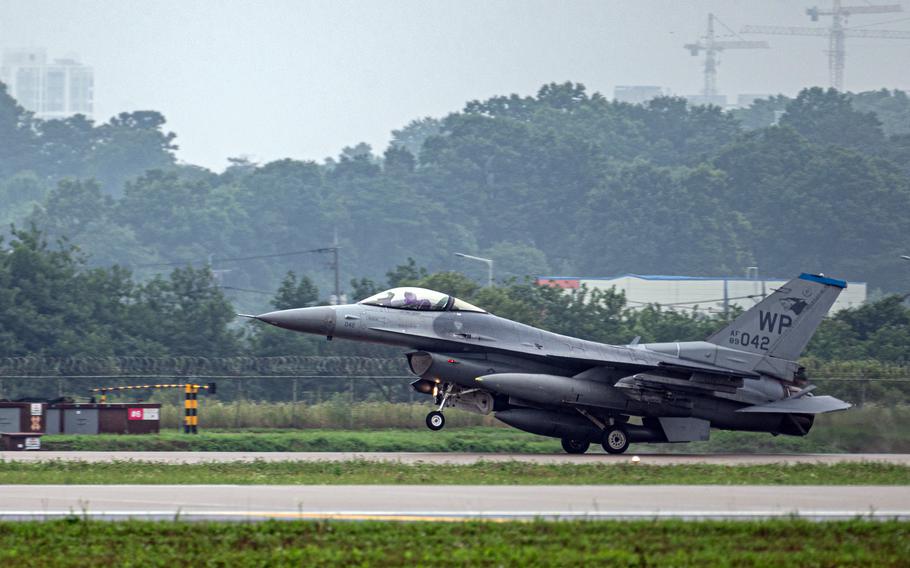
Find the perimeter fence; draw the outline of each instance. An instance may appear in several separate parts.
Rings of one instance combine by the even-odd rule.
[[[404,358],[282,356],[278,357],[77,357],[67,358],[33,357],[0,358],[0,399],[73,397],[83,398],[89,395],[89,389],[127,385],[164,383],[181,381],[218,382],[218,399],[227,401],[236,399],[303,402],[315,404],[343,395],[350,401],[382,400],[389,402],[411,402],[415,395],[408,385],[415,378],[409,371]]]
[[[218,398],[223,401],[244,400],[300,402],[314,404],[343,397],[350,402],[361,401],[412,402],[425,399],[409,389],[409,382],[415,378],[409,371],[404,357],[381,358],[350,356],[323,357],[315,356],[240,357],[14,357],[0,358],[0,399],[87,397],[91,388],[174,382],[193,380],[218,383]],[[871,402],[888,405],[910,404],[910,365],[865,361],[824,362],[811,360],[806,362],[807,371],[819,394],[832,394],[861,406]]]

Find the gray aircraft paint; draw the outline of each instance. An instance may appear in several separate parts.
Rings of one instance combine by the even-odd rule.
[[[689,441],[706,439],[708,427],[800,435],[806,435],[816,414],[849,408],[849,404],[829,396],[813,396],[807,379],[796,361],[846,282],[804,273],[777,290],[705,341],[613,346],[560,335],[495,316],[472,307],[456,310],[459,301],[436,292],[412,288],[394,289],[375,296],[382,305],[363,302],[351,305],[283,310],[251,317],[273,325],[306,333],[407,347],[411,370],[420,378],[411,384],[419,392],[436,395],[439,408],[456,407],[495,416],[506,423],[527,431],[585,443],[599,441],[618,427],[633,441]],[[427,297],[409,306],[390,306],[395,294]],[[641,417],[642,425],[630,423],[629,417]]]

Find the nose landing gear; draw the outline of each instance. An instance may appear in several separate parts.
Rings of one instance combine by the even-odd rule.
[[[426,423],[428,428],[434,431],[440,430],[444,427],[445,423],[445,418],[442,412],[438,411],[433,411],[428,413],[426,417]]]
[[[437,396],[436,401],[439,405],[437,410],[432,411],[426,415],[426,423],[428,428],[434,431],[440,431],[445,425],[445,418],[442,411],[445,406],[453,387],[450,383],[445,388],[444,392]]]

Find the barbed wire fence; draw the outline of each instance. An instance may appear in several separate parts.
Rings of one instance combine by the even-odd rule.
[[[408,383],[415,378],[408,369],[404,358],[282,356],[278,357],[228,357],[220,358],[198,357],[0,357],[0,399],[25,398],[85,397],[91,388],[129,384],[145,384],[186,380],[202,382],[218,381],[220,398],[228,400],[234,399],[279,400],[316,403],[344,392],[351,401],[376,399],[397,402],[414,400]]]
[[[152,383],[191,379],[201,382],[217,381],[222,399],[276,400],[317,403],[334,396],[344,395],[350,400],[385,400],[389,402],[414,401],[414,393],[407,385],[415,378],[410,372],[404,357],[384,358],[349,356],[291,356],[269,357],[236,356],[225,357],[0,357],[0,399],[35,397],[86,397],[90,388],[138,383]],[[809,366],[809,377],[828,394],[849,396],[856,404],[896,396],[895,403],[910,403],[910,365],[872,362],[835,363]]]

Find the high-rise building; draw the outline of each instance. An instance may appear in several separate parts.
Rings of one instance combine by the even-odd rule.
[[[7,85],[8,92],[16,99],[18,103],[41,119],[57,119],[79,114],[91,118],[93,111],[93,69],[72,58],[48,60],[44,48],[5,50],[0,61],[0,80]]]

